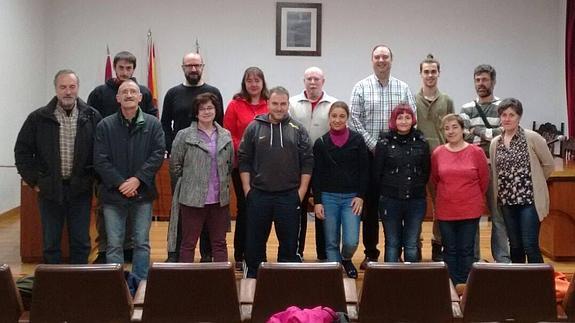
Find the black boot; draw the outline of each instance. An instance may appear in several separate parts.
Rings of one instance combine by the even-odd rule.
[[[443,261],[442,250],[442,245],[437,243],[432,242],[432,261],[438,262]]]
[[[165,262],[170,263],[177,263],[179,259],[178,254],[177,252],[168,252],[168,257],[165,261]]]
[[[93,262],[93,264],[105,264],[106,262],[106,252],[99,252],[96,259]]]
[[[127,263],[132,263],[133,255],[133,249],[125,249],[123,250],[124,256],[124,261]]]
[[[357,269],[356,268],[354,265],[351,260],[342,260],[342,264],[346,273],[349,278],[354,278],[354,279],[358,277]]]

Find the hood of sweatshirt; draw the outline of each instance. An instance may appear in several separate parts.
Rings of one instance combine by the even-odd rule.
[[[286,113],[286,115],[280,123],[272,123],[269,119],[269,114],[270,113],[256,116],[255,120],[258,122],[265,123],[270,129],[270,146],[274,145],[273,144],[274,128],[279,128],[280,144],[283,149],[283,128],[287,126],[291,126],[299,130],[299,126],[292,122],[290,115]]]

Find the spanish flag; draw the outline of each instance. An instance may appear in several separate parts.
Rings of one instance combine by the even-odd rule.
[[[156,69],[155,56],[155,49],[152,37],[151,29],[148,32],[148,55],[149,53],[148,62],[148,87],[151,93],[152,97],[152,102],[155,107],[157,107],[158,92],[157,85]]]

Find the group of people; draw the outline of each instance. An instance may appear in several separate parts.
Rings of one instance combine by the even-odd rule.
[[[549,202],[546,179],[553,170],[553,159],[543,137],[519,125],[523,110],[521,102],[515,99],[498,100],[493,94],[497,74],[491,65],[479,65],[473,73],[477,98],[461,107],[461,114],[455,114],[453,101],[437,88],[441,64],[430,55],[420,63],[421,89],[414,97],[406,83],[390,75],[394,56],[388,45],[376,45],[372,51],[373,73],[354,86],[349,105],[325,93],[323,70],[313,66],[304,71],[304,90],[293,97],[281,86],[268,89],[263,71],[257,67],[246,68],[239,90],[224,110],[220,91],[202,80],[204,61],[199,53],[185,54],[182,65],[185,81],[166,92],[160,121],[149,91],[132,77],[137,60],[129,51],[116,54],[113,64],[116,76],[92,91],[86,104],[78,97],[79,77],[71,70],[59,70],[54,79],[56,96],[45,106],[28,115],[15,144],[15,163],[25,183],[37,191],[42,225],[44,262],[61,262],[60,238],[64,222],[68,224],[71,263],[87,263],[90,250],[89,225],[94,181],[97,185],[98,262],[121,263],[131,260],[135,276],[146,278],[150,259],[149,233],[152,216],[152,203],[157,195],[154,177],[167,153],[173,196],[168,236],[168,261],[193,262],[198,239],[201,261],[228,261],[226,234],[230,227],[230,183],[236,192],[237,210],[234,234],[234,257],[237,270],[244,270],[247,277],[256,277],[259,264],[267,259],[266,246],[273,222],[279,243],[278,262],[302,262],[309,206],[314,208],[317,259],[340,262],[349,277],[357,278],[357,270],[351,260],[358,247],[361,221],[365,258],[360,267],[378,259],[379,220],[383,223],[385,238],[384,261],[389,262],[416,262],[421,260],[421,225],[427,210],[427,194],[431,194],[433,215],[432,260],[445,261],[454,284],[465,282],[472,263],[479,260],[479,220],[488,202],[492,225],[492,253],[496,262],[543,262],[538,244],[539,222],[548,214]]]

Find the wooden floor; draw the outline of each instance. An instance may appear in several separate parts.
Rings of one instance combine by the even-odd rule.
[[[0,264],[5,263],[10,266],[13,274],[16,277],[33,274],[36,264],[27,264],[21,263],[20,256],[20,225],[19,212],[10,212],[0,217]],[[167,256],[166,247],[167,243],[166,236],[168,226],[168,222],[159,222],[153,221],[151,231],[151,259],[155,262],[161,262],[165,260]],[[491,223],[482,220],[480,225],[481,235],[481,256],[488,261],[493,261],[490,250],[490,233]],[[312,262],[316,260],[315,249],[315,241],[314,224],[311,220],[308,225],[307,234],[307,241],[304,256],[304,262]],[[423,232],[423,261],[430,261],[431,255],[431,246],[430,242],[431,232],[431,222],[424,222],[422,230]],[[575,261],[565,262],[554,262],[545,257],[545,262],[553,264],[556,270],[565,273],[571,277],[575,271]],[[268,253],[270,260],[274,260],[277,253],[277,240],[273,231],[268,244]],[[227,236],[229,260],[233,263],[233,233],[229,232]],[[358,267],[363,259],[363,248],[360,241],[360,246],[353,259],[353,261]],[[380,240],[379,249],[382,250],[383,244],[383,230],[380,230]],[[96,253],[94,250],[90,256],[90,260],[94,260]],[[383,251],[380,257],[381,262],[383,259]],[[200,258],[199,257],[196,251],[196,259]],[[363,274],[360,271],[360,280]],[[232,228],[236,225],[232,222]]]

